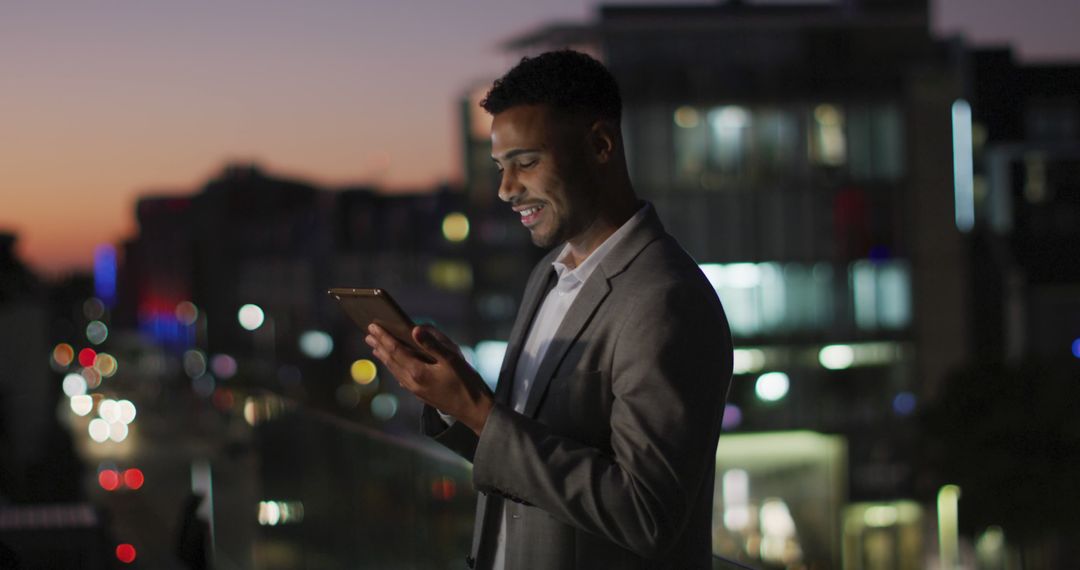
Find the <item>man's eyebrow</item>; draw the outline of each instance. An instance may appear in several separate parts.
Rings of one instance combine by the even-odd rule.
[[[535,153],[540,152],[540,148],[534,149],[526,148],[524,149],[515,149],[507,152],[501,157],[491,156],[491,158],[494,162],[498,163],[500,159],[503,160],[508,160],[520,155],[530,153]]]

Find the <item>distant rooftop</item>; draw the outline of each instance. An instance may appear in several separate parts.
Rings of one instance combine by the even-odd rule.
[[[576,45],[594,43],[609,37],[642,30],[659,31],[680,31],[734,28],[800,28],[850,26],[914,27],[926,29],[928,22],[928,0],[810,0],[801,2],[797,0],[731,0],[714,4],[656,5],[604,5],[599,8],[597,21],[591,22],[553,22],[510,39],[501,44],[504,49],[519,50],[542,46]]]

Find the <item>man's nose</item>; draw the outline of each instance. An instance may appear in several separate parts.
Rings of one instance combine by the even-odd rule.
[[[522,193],[523,189],[519,183],[516,176],[512,173],[511,169],[508,168],[503,170],[501,177],[500,185],[498,191],[498,195],[501,200],[505,202],[512,202],[516,200],[518,196]]]

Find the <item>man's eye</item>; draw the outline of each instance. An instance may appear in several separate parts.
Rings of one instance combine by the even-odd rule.
[[[530,168],[535,165],[536,165],[537,161],[538,160],[531,160],[533,161],[524,162],[520,164],[521,169],[522,168]]]

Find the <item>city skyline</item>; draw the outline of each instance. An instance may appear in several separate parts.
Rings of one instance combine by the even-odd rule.
[[[234,4],[132,5],[119,14],[77,3],[9,7],[0,28],[0,66],[16,79],[0,96],[2,106],[20,111],[5,117],[7,137],[0,139],[0,186],[4,193],[0,230],[19,234],[19,254],[36,270],[51,274],[89,267],[96,245],[117,242],[134,234],[134,202],[139,196],[157,193],[192,193],[230,161],[255,161],[276,174],[300,177],[325,186],[370,182],[391,190],[426,190],[440,182],[460,180],[458,98],[469,86],[491,80],[518,56],[498,50],[499,42],[550,21],[584,21],[592,17],[594,3],[576,0],[506,6],[489,0],[468,5],[424,2],[406,13],[389,6],[325,3],[316,10],[287,3]],[[938,35],[964,34],[976,44],[1011,44],[1027,60],[1080,60],[1080,40],[1067,34],[1067,24],[1080,16],[1080,6],[1066,0],[1046,0],[1034,14],[1016,1],[940,0],[931,14]]]

